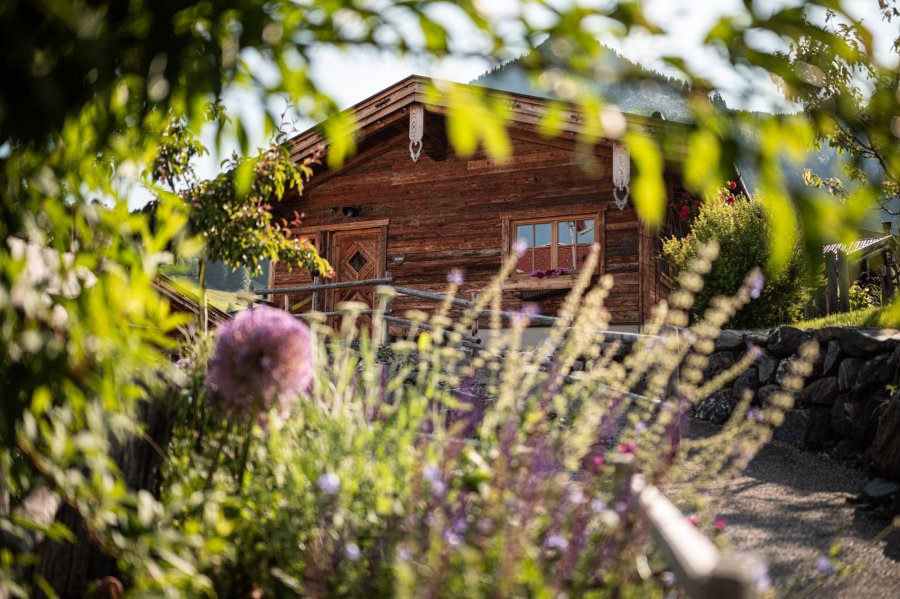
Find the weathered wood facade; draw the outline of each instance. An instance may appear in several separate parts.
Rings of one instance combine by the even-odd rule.
[[[466,275],[459,296],[466,298],[484,287],[496,273],[519,232],[531,235],[530,262],[506,285],[504,309],[516,309],[525,301],[538,302],[542,314],[554,314],[575,275],[532,277],[530,267],[577,267],[591,241],[600,242],[601,256],[598,272],[613,274],[615,286],[607,302],[615,326],[639,327],[649,316],[651,308],[671,287],[659,259],[659,237],[643,227],[630,201],[622,211],[614,203],[611,168],[613,143],[600,143],[593,149],[600,166],[599,174],[587,175],[575,147],[579,116],[573,110],[564,132],[551,139],[538,133],[537,124],[546,101],[507,93],[513,114],[508,131],[512,147],[512,158],[501,163],[480,153],[467,158],[458,157],[446,143],[444,106],[430,102],[423,110],[412,107],[425,104],[423,78],[411,77],[353,107],[360,125],[357,153],[337,169],[319,168],[300,196],[287,197],[280,207],[288,213],[301,212],[303,225],[297,233],[311,239],[332,264],[340,281],[392,275],[396,285],[434,291],[446,289],[448,271],[460,267]],[[371,300],[372,289],[321,292],[316,299],[316,310],[332,310],[341,299]],[[271,270],[271,287],[290,287],[312,282],[308,273],[278,265]],[[410,156],[410,111],[424,116],[423,152],[416,162]],[[314,129],[291,140],[293,154],[298,161],[311,154],[322,143],[318,133]],[[402,296],[393,300],[394,315],[410,309],[433,310],[434,302]],[[296,313],[311,309],[310,293],[289,295],[288,304]],[[675,175],[666,174],[670,199],[677,185]],[[664,123],[641,120],[648,126],[671,126]]]

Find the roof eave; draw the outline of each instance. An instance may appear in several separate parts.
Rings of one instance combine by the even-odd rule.
[[[549,103],[565,106],[559,132],[579,134],[584,131],[584,115],[575,103],[548,99],[529,95],[434,79],[418,75],[411,75],[341,112],[346,115],[355,114],[354,133],[398,110],[414,103],[425,103],[429,111],[444,114],[451,104],[445,95],[426,98],[427,87],[432,84],[436,87],[453,85],[476,90],[481,94],[493,99],[510,102],[510,121],[537,127],[549,109]],[[319,148],[327,149],[329,143],[320,123],[286,141],[289,145],[292,159],[299,160],[306,158]],[[686,129],[686,125],[623,112],[628,127],[640,128],[646,131],[664,131],[680,133]],[[683,158],[686,152],[684,147],[669,148],[669,157]],[[609,143],[615,139],[604,138]]]

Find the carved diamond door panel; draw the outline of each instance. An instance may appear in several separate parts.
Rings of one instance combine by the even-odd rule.
[[[331,250],[332,264],[336,272],[336,280],[342,282],[378,278],[383,274],[382,237],[382,228],[332,232],[331,241]],[[331,309],[336,309],[341,302],[356,301],[364,303],[371,308],[374,304],[374,286],[366,286],[334,290]]]

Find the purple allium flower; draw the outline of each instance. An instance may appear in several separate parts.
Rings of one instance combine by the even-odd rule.
[[[750,297],[757,300],[760,296],[763,289],[765,280],[763,275],[759,271],[755,271],[752,276],[750,283]]]
[[[211,391],[210,397],[223,411],[247,419],[256,401],[261,411],[269,411],[278,400],[283,411],[288,409],[298,394],[307,389],[312,377],[312,343],[308,327],[286,312],[268,307],[261,307],[243,312],[218,330],[215,352],[210,362],[207,384]]]
[[[604,501],[600,499],[594,499],[591,503],[591,508],[595,513],[599,513],[604,511],[608,509],[608,504]]]
[[[512,246],[512,250],[520,257],[526,252],[528,248],[528,242],[524,239],[520,238],[516,239]]]
[[[548,536],[546,540],[546,544],[548,548],[561,550],[565,550],[569,544],[563,535],[558,533],[555,533]]]
[[[361,551],[358,545],[351,542],[346,545],[344,551],[345,555],[349,561],[355,562],[359,560],[361,556]]]
[[[319,476],[317,483],[319,488],[325,493],[329,495],[335,495],[340,489],[340,479],[335,473],[324,473]]]
[[[817,573],[821,574],[826,576],[834,574],[836,570],[830,558],[825,555],[821,555],[818,559],[816,563],[816,569]]]
[[[411,552],[406,548],[400,548],[397,553],[397,558],[402,561],[409,561],[411,557]]]
[[[459,546],[462,542],[462,537],[458,534],[451,531],[447,531],[444,536],[445,540],[447,544],[453,547]]]
[[[458,286],[463,284],[464,280],[464,274],[462,269],[458,268],[453,268],[447,275],[447,280],[448,282]]]

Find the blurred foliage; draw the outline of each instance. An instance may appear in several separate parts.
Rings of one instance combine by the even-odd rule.
[[[776,270],[769,266],[772,247],[770,240],[770,224],[763,199],[757,198],[751,199],[725,191],[700,203],[690,223],[690,232],[682,238],[672,237],[664,241],[663,255],[679,272],[689,265],[706,244],[717,240],[720,250],[719,257],[706,277],[704,289],[698,293],[693,310],[693,318],[700,318],[710,306],[713,297],[733,293],[742,282],[747,273],[754,269],[762,269],[764,276],[758,300],[743,308],[728,323],[729,327],[741,329],[757,329],[794,321],[817,286],[802,245],[796,242],[786,268]]]
[[[288,191],[302,193],[303,184],[311,175],[310,158],[295,164],[286,145],[274,143],[254,158],[241,159],[235,154],[221,164],[223,172],[212,180],[199,180],[192,163],[196,157],[209,153],[207,148],[197,140],[182,119],[172,118],[164,130],[150,174],[152,181],[166,183],[169,193],[175,193],[185,202],[189,217],[189,231],[203,241],[204,255],[214,262],[221,262],[235,269],[245,268],[257,275],[269,260],[284,262],[290,268],[297,266],[327,277],[332,275],[331,266],[318,253],[308,240],[292,235],[290,226],[300,226],[300,214],[295,212],[292,222],[274,217],[272,204],[281,201]],[[217,121],[228,121],[223,108],[212,104],[210,112]],[[157,201],[152,201],[141,209],[155,223]],[[167,192],[157,189],[158,194]]]
[[[796,86],[785,84],[784,90],[788,98],[800,102],[806,113],[828,125],[819,130],[817,137],[820,142],[827,142],[839,152],[848,155],[851,160],[844,168],[849,181],[873,190],[882,209],[892,214],[899,213],[889,205],[900,197],[900,158],[897,153],[900,119],[897,112],[897,95],[900,88],[900,71],[886,71],[871,61],[867,49],[871,42],[871,34],[857,23],[841,22],[830,9],[826,17],[828,37],[806,34],[792,43],[786,56],[802,80],[812,85]],[[851,193],[840,178],[830,177],[821,178],[807,169],[805,176],[809,184],[843,198]],[[894,2],[879,2],[883,20],[889,23],[900,22],[900,11]],[[891,49],[900,58],[900,34],[898,34]]]

